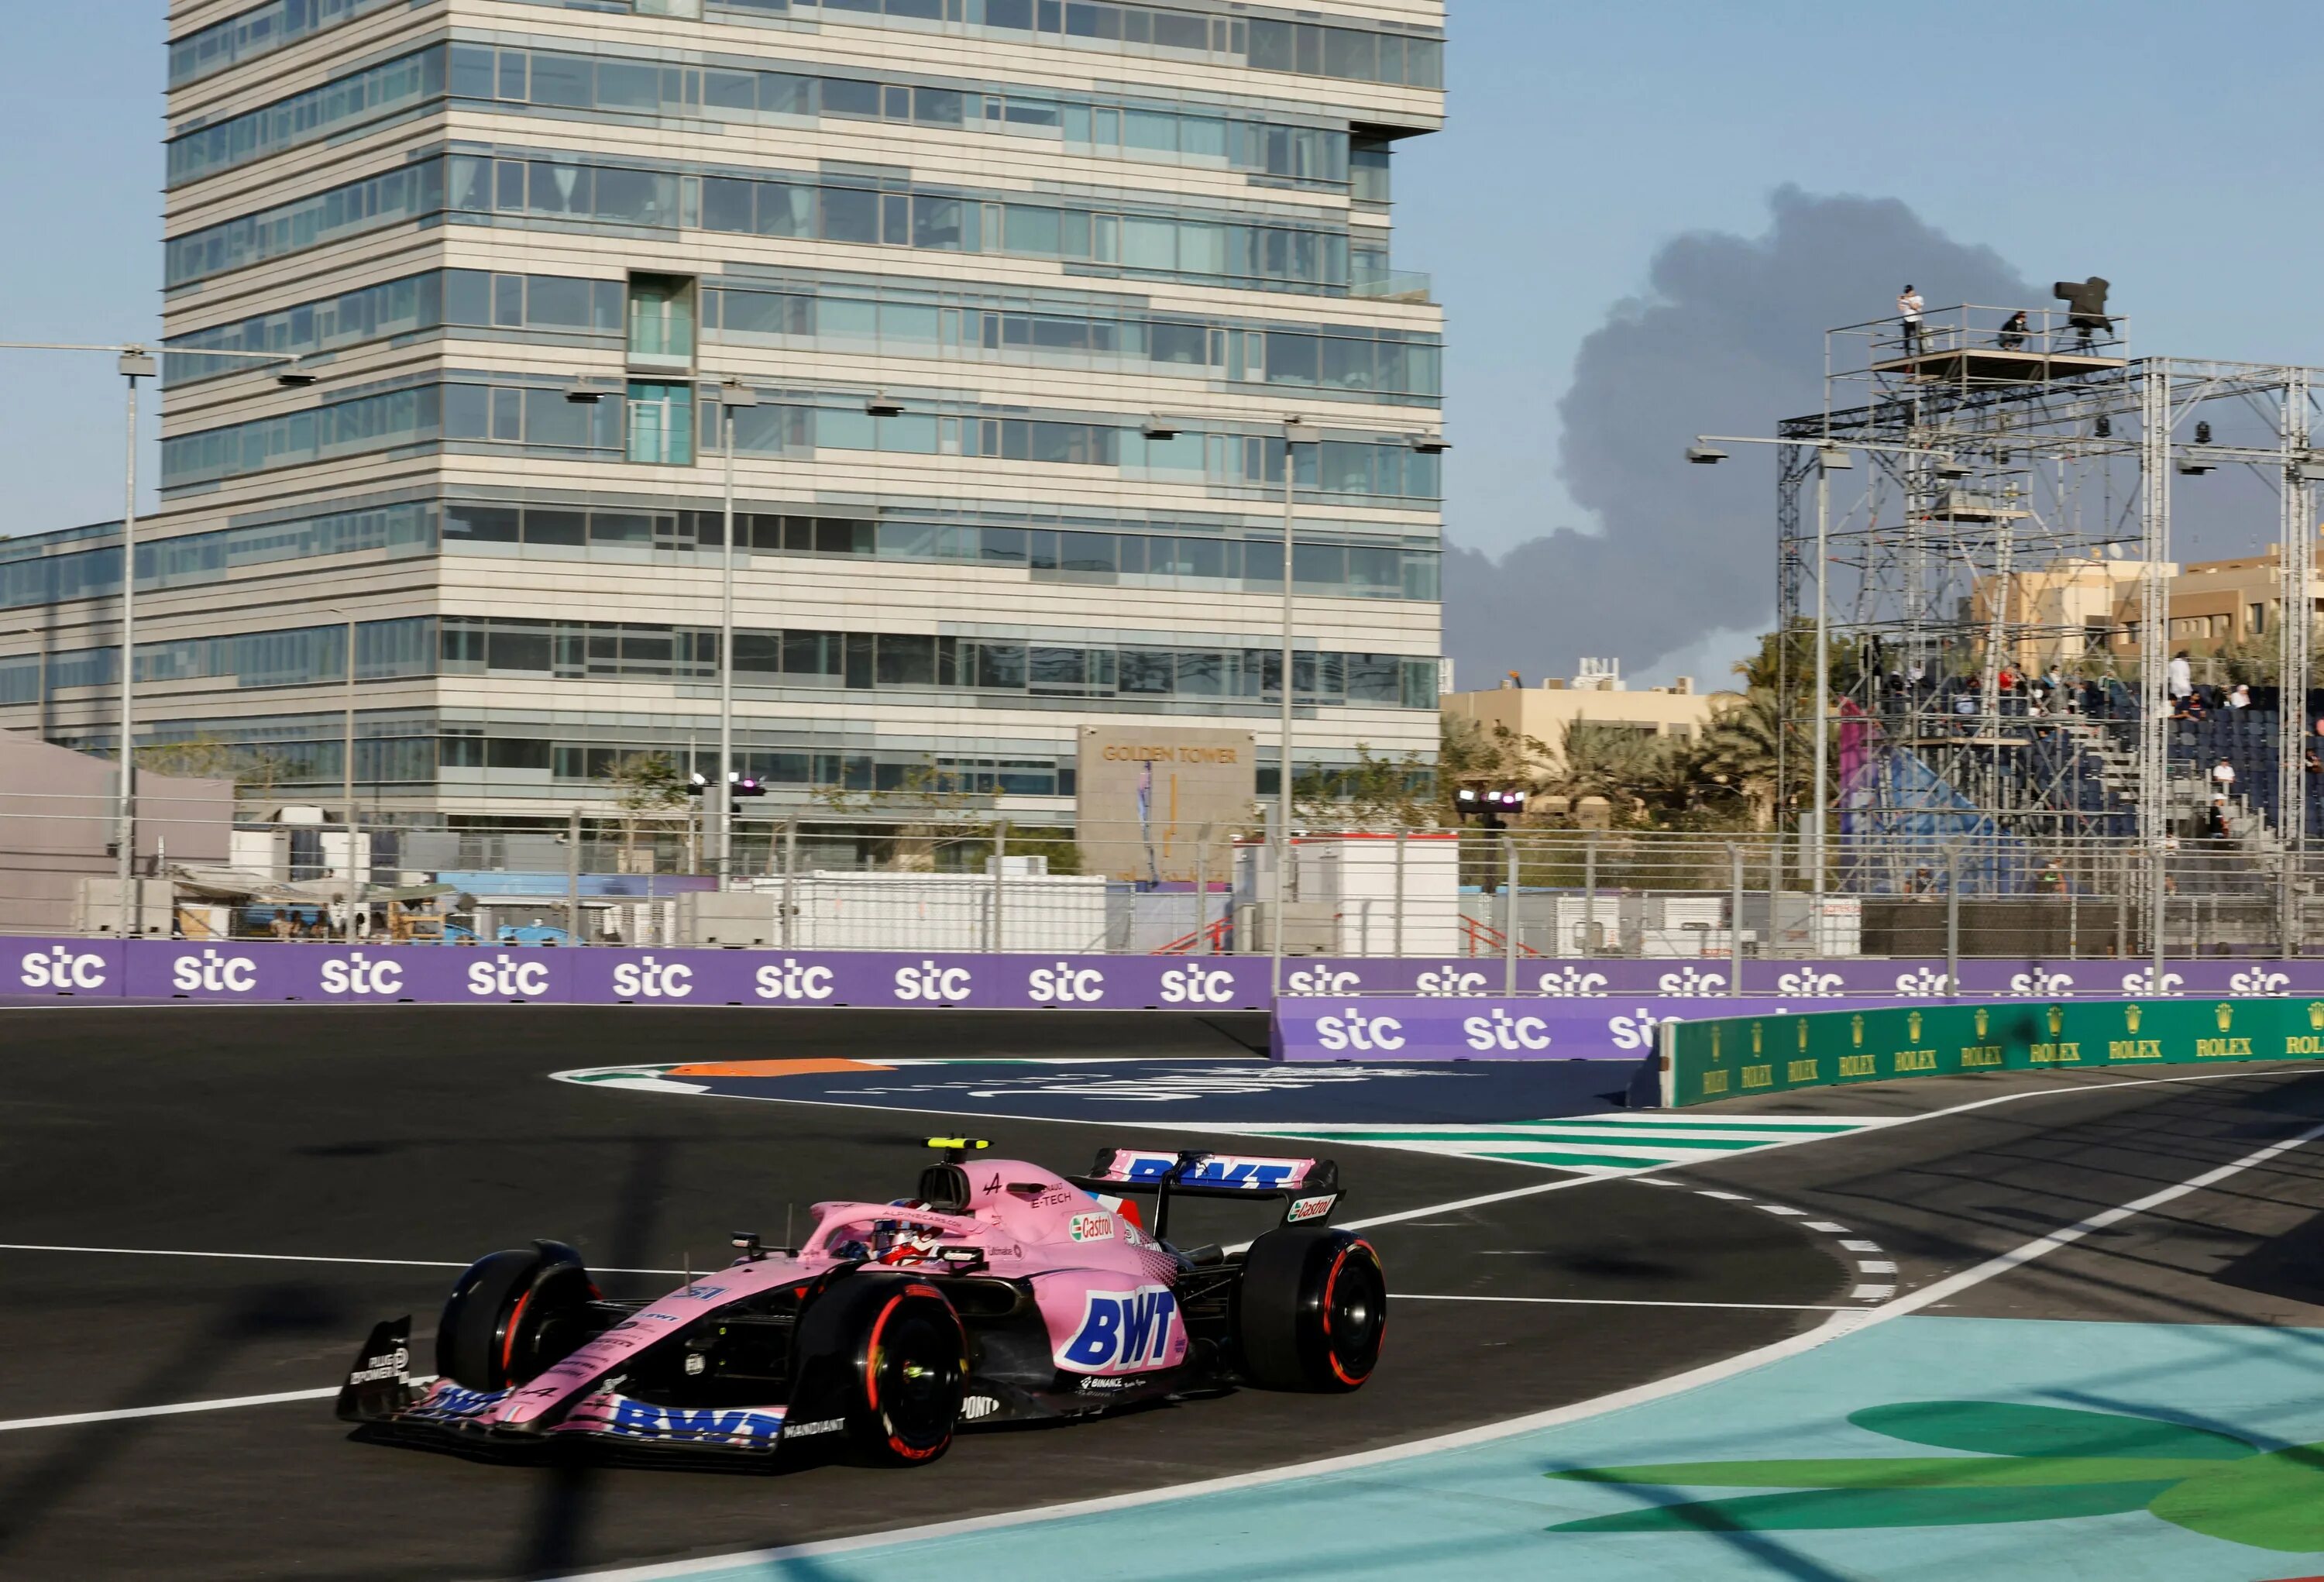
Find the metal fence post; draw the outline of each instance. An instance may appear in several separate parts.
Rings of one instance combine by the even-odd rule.
[[[1946,875],[1946,995],[1948,998],[1958,998],[1960,985],[1960,847],[1955,846],[1948,848]]]
[[[1517,945],[1517,900],[1519,883],[1519,856],[1514,829],[1504,832],[1506,865],[1503,914],[1504,936],[1503,943],[1504,994],[1513,995],[1516,992]]]
[[[582,866],[582,829],[580,810],[576,809],[568,813],[566,912],[565,926],[569,944],[582,943],[580,927],[580,877]]]
[[[795,886],[797,862],[798,820],[793,819],[786,821],[782,848],[780,942],[785,949],[793,948],[797,911]]]
[[[1408,832],[1400,826],[1397,833],[1394,856],[1393,911],[1391,929],[1392,954],[1400,960],[1405,951],[1406,865]]]
[[[1211,931],[1208,912],[1208,886],[1207,858],[1212,828],[1206,824],[1204,828],[1196,856],[1195,882],[1196,905],[1195,910],[1196,928],[1194,943],[1190,953],[1197,955],[1211,955]]]
[[[1009,823],[1005,819],[996,822],[993,842],[993,866],[990,935],[991,950],[997,954],[1004,949],[1004,878]]]
[[[1580,954],[1586,958],[1594,956],[1595,950],[1598,834],[1594,829],[1584,833],[1584,879],[1583,921]]]
[[[1745,879],[1745,857],[1739,844],[1729,843],[1728,847],[1730,864],[1729,922],[1730,996],[1740,996],[1743,991],[1742,908]]]

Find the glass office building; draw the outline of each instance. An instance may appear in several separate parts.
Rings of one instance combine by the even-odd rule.
[[[288,795],[336,796],[350,661],[361,800],[376,811],[532,818],[603,800],[611,763],[648,748],[708,768],[717,738],[724,479],[734,475],[736,735],[742,763],[779,798],[936,784],[1054,813],[1071,797],[1076,727],[1086,722],[1250,725],[1273,782],[1287,414],[1304,421],[1291,455],[1302,768],[1434,748],[1439,659],[1441,311],[1390,257],[1393,151],[1443,116],[1441,0],[1334,0],[1330,8],[980,0],[177,0],[171,5],[165,352],[163,369],[162,513],[139,528],[138,739],[248,748]],[[104,751],[115,745],[122,560],[117,528],[10,539],[1,552],[0,725]]]

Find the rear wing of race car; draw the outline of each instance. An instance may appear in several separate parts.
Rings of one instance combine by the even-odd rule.
[[[1173,1195],[1267,1200],[1289,1199],[1283,1221],[1286,1225],[1327,1220],[1342,1194],[1334,1161],[1114,1148],[1100,1149],[1090,1174],[1071,1179],[1084,1189],[1156,1194],[1155,1237],[1166,1237],[1168,1205]]]

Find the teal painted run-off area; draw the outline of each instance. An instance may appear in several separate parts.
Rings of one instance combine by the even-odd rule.
[[[1175,1575],[1226,1582],[1305,1577],[1412,1579],[1483,1576],[1558,1577],[1583,1582],[1716,1582],[1720,1579],[2103,1578],[2107,1582],[2246,1582],[2313,1576],[2324,1561],[2324,1330],[1911,1317],[1880,1324],[1691,1392],[1556,1427],[1317,1476],[918,1541],[687,1570],[687,1576],[735,1581],[920,1582],[932,1576],[1009,1577],[1031,1582]]]

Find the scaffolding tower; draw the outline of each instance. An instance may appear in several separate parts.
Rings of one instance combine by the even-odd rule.
[[[2288,915],[2306,830],[2304,758],[2316,530],[2310,489],[2324,474],[2310,446],[2315,379],[2306,367],[2133,356],[2125,322],[2078,311],[1967,305],[1827,331],[1824,409],[1778,426],[1779,606],[1784,632],[1803,632],[1821,610],[1831,639],[1826,827],[1837,831],[1819,870],[1845,890],[1895,893],[1925,886],[1932,865],[1949,865],[1945,884],[1992,893],[2024,888],[2025,869],[2066,862],[2086,837],[2137,836],[2156,855],[2152,907],[2162,910],[2162,852],[2209,789],[2172,761],[2168,658],[2181,645],[2169,618],[2174,487],[2219,469],[2248,469],[2273,493],[2279,597],[2273,614],[2282,708],[2270,850],[2278,853]],[[1782,795],[1806,806],[1817,703],[1803,675],[1782,677]],[[1778,644],[1784,667],[1812,663],[1812,642]],[[2066,689],[2037,688],[2055,670]]]

